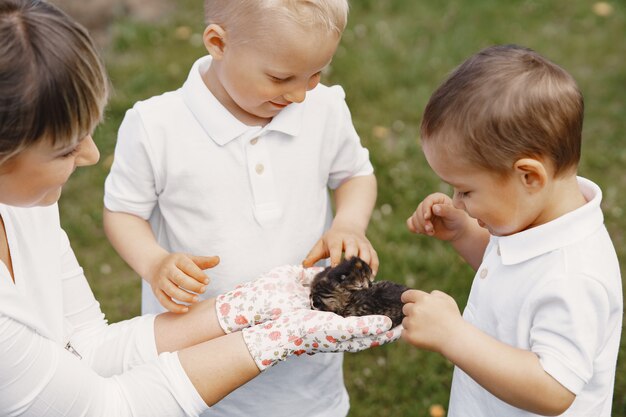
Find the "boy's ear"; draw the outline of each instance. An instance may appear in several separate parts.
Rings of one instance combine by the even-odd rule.
[[[519,180],[523,187],[529,190],[530,192],[539,191],[547,184],[549,177],[549,173],[545,164],[540,160],[532,158],[523,158],[516,161],[513,166],[515,173],[515,175]]]
[[[214,59],[218,60],[222,58],[226,45],[226,33],[224,29],[219,25],[215,24],[209,24],[206,28],[203,35],[203,41],[206,48],[212,57]]]

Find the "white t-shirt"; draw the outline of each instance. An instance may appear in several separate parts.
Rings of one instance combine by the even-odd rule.
[[[0,205],[0,213],[6,229],[15,279],[14,283],[4,263],[0,262],[0,416],[60,417],[179,416],[197,416],[207,408],[184,372],[175,353],[157,355],[154,336],[154,316],[148,315],[108,326],[75,257],[65,233],[60,227],[57,206],[30,208],[18,208]],[[68,343],[81,359],[65,347]]]
[[[618,260],[612,243],[603,222],[603,215],[600,206],[602,196],[599,187],[587,179],[579,178],[579,186],[588,202],[582,207],[543,225],[509,236],[491,237],[482,263],[476,274],[463,318],[484,332],[509,345],[534,352],[539,358],[544,370],[577,396],[572,405],[562,416],[610,417],[617,356],[621,332],[623,309],[621,280]],[[448,416],[476,417],[531,416],[537,415],[508,405],[485,390],[459,368],[455,368]]]
[[[308,93],[304,102],[291,104],[283,110],[265,127],[250,127],[240,122],[220,104],[204,84],[200,74],[212,63],[208,56],[198,60],[193,66],[187,80],[181,88],[136,104],[126,115],[119,131],[113,166],[105,184],[105,205],[109,210],[130,213],[149,220],[158,242],[169,251],[220,256],[220,265],[207,271],[212,279],[205,296],[216,296],[281,264],[299,264],[332,221],[328,188],[335,189],[348,178],[373,174],[367,150],[361,146],[341,88],[319,85]],[[211,416],[259,416],[286,417],[345,416],[349,406],[342,376],[342,354],[292,357],[239,389],[212,408]],[[163,312],[149,285],[143,284],[143,312]]]

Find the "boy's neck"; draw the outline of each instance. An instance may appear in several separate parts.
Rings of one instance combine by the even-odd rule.
[[[540,220],[537,224],[543,224],[551,221],[583,206],[587,201],[581,191],[575,174],[571,174],[560,178],[554,178],[550,180],[549,186],[546,191],[550,194],[540,216]]]

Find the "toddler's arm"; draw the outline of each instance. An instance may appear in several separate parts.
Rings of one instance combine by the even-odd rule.
[[[212,268],[219,263],[219,257],[196,256],[179,253],[169,253],[158,244],[147,221],[135,215],[119,212],[113,212],[105,208],[103,216],[105,233],[118,253],[132,268],[150,284],[156,297],[165,308],[172,312],[183,313],[188,311],[188,307],[173,301],[177,300],[187,303],[193,303],[199,300],[194,293],[202,293],[209,281],[202,269]]]
[[[435,193],[426,197],[418,206],[412,216],[407,219],[407,227],[411,232],[434,237],[441,240],[449,241],[455,249],[475,270],[479,267],[489,240],[489,232],[479,226],[477,222],[471,218],[462,210],[455,208],[450,197],[441,193]]]
[[[358,256],[369,264],[374,274],[376,273],[379,265],[378,255],[365,234],[376,201],[377,191],[376,179],[374,175],[365,175],[351,178],[339,186],[334,193],[336,212],[331,228],[321,237],[311,250],[303,262],[304,267],[309,267],[315,264],[320,259],[330,257],[331,265],[336,266],[340,261],[343,252],[347,258]]]
[[[402,300],[405,304],[403,312],[406,316],[403,322],[403,338],[417,347],[437,352],[441,354],[461,369],[492,394],[511,405],[540,415],[560,415],[574,402],[575,395],[544,371],[536,354],[507,345],[488,335],[464,320],[454,299],[439,290],[429,294],[418,290],[409,290],[402,294]]]

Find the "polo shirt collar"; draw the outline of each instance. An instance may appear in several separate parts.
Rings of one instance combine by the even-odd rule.
[[[241,122],[226,109],[209,90],[201,77],[201,73],[207,70],[213,59],[208,55],[197,60],[193,65],[187,79],[181,88],[182,96],[185,104],[210,138],[221,146],[251,131],[259,131],[259,133],[267,131],[277,131],[294,137],[299,134],[302,124],[304,103],[292,103],[275,116],[265,127],[249,126]]]
[[[583,240],[598,230],[604,223],[603,216],[600,206],[602,195],[600,188],[592,182],[582,177],[577,177],[578,183],[581,191],[588,203],[581,207],[545,224],[508,236],[494,237],[499,248],[503,265],[511,265],[523,262],[538,256]]]

